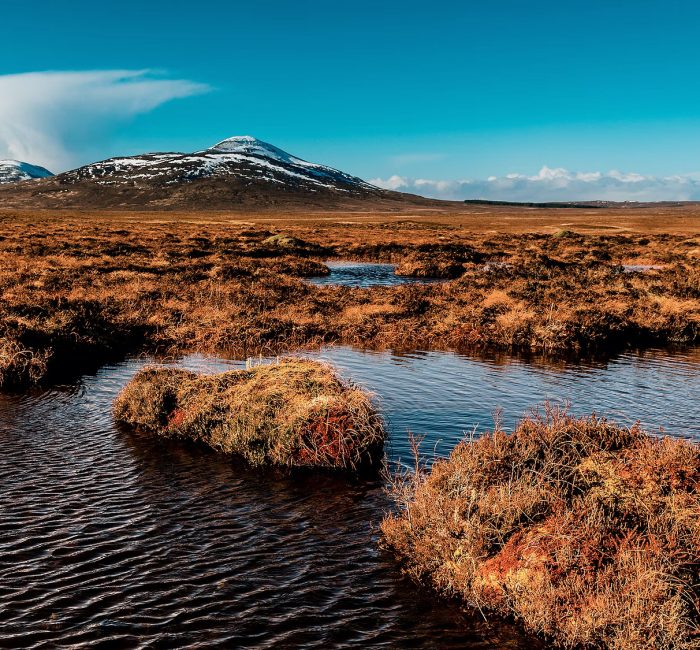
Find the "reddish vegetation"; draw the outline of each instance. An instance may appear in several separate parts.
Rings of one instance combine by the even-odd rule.
[[[329,459],[333,464],[337,464],[339,459],[355,455],[358,441],[351,436],[343,434],[354,429],[352,414],[335,408],[327,410],[325,417],[312,419],[306,423],[302,444],[299,445],[295,462],[301,465],[315,465],[323,463],[325,459]]]
[[[697,648],[700,643],[700,447],[686,441],[650,437],[637,428],[623,429],[596,418],[574,419],[558,412],[523,420],[512,435],[498,430],[475,441],[461,442],[446,460],[437,461],[429,472],[397,479],[395,493],[401,511],[386,518],[381,527],[387,544],[394,549],[412,576],[477,607],[516,617],[530,630],[543,634],[564,647],[604,647],[634,650]]]
[[[130,382],[114,403],[116,420],[165,437],[199,441],[221,452],[240,455],[253,465],[270,464],[275,465],[351,469],[374,464],[381,453],[384,437],[383,426],[366,393],[341,381],[328,367],[317,362],[298,360],[286,360],[276,364],[259,366],[254,369],[207,376],[170,368],[151,368],[143,370]]]
[[[176,429],[183,425],[187,417],[187,413],[183,409],[175,408],[172,412],[168,414],[167,419],[167,429],[170,430]]]

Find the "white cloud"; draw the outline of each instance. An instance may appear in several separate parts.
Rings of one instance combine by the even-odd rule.
[[[700,174],[693,174],[661,177],[621,172],[614,170],[606,173],[598,172],[572,172],[562,168],[551,168],[544,166],[537,175],[510,174],[500,177],[491,176],[483,180],[435,180],[409,178],[395,175],[385,179],[374,179],[370,182],[380,187],[429,197],[454,200],[479,199],[530,202],[604,200],[623,201],[700,200]]]
[[[0,76],[0,157],[6,157],[43,165],[55,172],[100,157],[104,140],[119,124],[139,114],[145,113],[168,101],[209,91],[208,86],[187,80],[160,78],[146,70],[105,70],[101,71],[57,71],[37,72]]]

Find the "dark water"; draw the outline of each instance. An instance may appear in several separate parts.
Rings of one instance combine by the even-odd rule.
[[[326,261],[325,264],[332,270],[328,276],[309,278],[310,282],[317,285],[337,285],[357,287],[388,286],[394,286],[404,284],[420,284],[440,282],[440,280],[433,279],[402,277],[395,274],[396,265],[390,264],[338,261]]]
[[[333,285],[366,288],[376,286],[395,286],[405,284],[429,284],[445,282],[445,280],[433,278],[415,278],[399,276],[395,274],[396,265],[392,264],[340,261],[326,261],[325,263],[331,271],[329,275],[308,278],[309,283],[317,285]],[[628,273],[644,273],[661,269],[663,265],[623,265],[623,272]],[[501,267],[509,265],[502,263],[489,263],[484,265],[484,270]]]
[[[420,591],[403,578],[392,558],[377,548],[376,525],[389,505],[380,481],[253,471],[236,462],[192,446],[162,442],[113,428],[109,405],[143,360],[108,366],[75,386],[23,396],[0,396],[0,645],[4,647],[88,646],[97,647],[337,647],[526,648],[541,647],[509,625],[480,618]],[[664,424],[670,434],[700,436],[700,353],[627,355],[605,365],[557,367],[475,360],[450,354],[429,353],[398,356],[339,348],[312,354],[333,361],[344,374],[373,390],[392,430],[388,453],[394,460],[407,456],[406,431],[430,432],[425,444],[445,454],[464,431],[489,425],[493,408],[502,407],[508,426],[529,406],[545,399],[571,399],[574,411],[608,413],[624,423],[639,417],[652,430]],[[236,363],[189,357],[182,365],[209,371],[231,368]]]
[[[639,421],[648,432],[700,439],[700,349],[672,354],[662,351],[624,354],[610,361],[569,364],[527,362],[506,357],[485,359],[440,352],[417,352],[399,355],[341,348],[328,348],[310,356],[330,361],[346,375],[375,393],[377,401],[394,434],[391,441],[392,452],[404,458],[408,452],[406,431],[428,435],[424,444],[439,455],[446,455],[466,433],[492,429],[494,412],[500,408],[504,428],[511,429],[522,416],[545,403],[568,407],[571,413],[581,415],[595,413],[627,426]]]

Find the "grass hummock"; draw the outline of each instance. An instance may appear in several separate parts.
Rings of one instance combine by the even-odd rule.
[[[358,469],[376,464],[381,456],[385,434],[383,424],[366,392],[341,380],[329,366],[311,360],[287,359],[278,363],[213,375],[201,375],[184,370],[164,367],[146,367],[132,379],[115,401],[115,420],[164,437],[186,439],[201,442],[220,452],[239,455],[253,465],[273,465],[293,467],[322,467],[336,469]]]
[[[683,440],[649,436],[638,427],[622,428],[595,417],[576,419],[550,408],[544,416],[536,414],[522,421],[511,435],[497,429],[474,441],[462,441],[447,459],[435,461],[429,473],[420,468],[395,480],[394,490],[400,512],[387,516],[382,524],[383,540],[397,554],[412,577],[484,611],[490,610],[520,620],[525,627],[564,647],[687,649],[700,647],[700,446]]]
[[[454,279],[459,277],[464,274],[465,270],[464,264],[439,258],[434,259],[430,258],[418,259],[411,258],[403,259],[397,266],[395,271],[396,275],[404,277],[432,279]]]

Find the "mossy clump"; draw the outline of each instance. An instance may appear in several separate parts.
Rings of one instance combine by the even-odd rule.
[[[308,246],[306,242],[298,238],[283,234],[275,234],[263,240],[263,245],[277,246],[285,248],[295,248]]]
[[[132,379],[115,401],[114,414],[117,421],[163,437],[185,439],[201,442],[220,452],[239,455],[253,465],[273,465],[295,467],[321,467],[337,469],[355,469],[376,465],[381,455],[385,434],[383,424],[366,392],[341,380],[328,365],[308,360],[288,359],[279,363],[215,375],[201,375],[184,370],[164,367],[146,367]]]
[[[690,649],[699,647],[700,559],[700,446],[683,440],[649,436],[637,427],[621,428],[597,418],[574,419],[559,411],[523,420],[512,435],[497,430],[476,440],[459,443],[448,459],[435,462],[429,473],[418,472],[395,482],[400,511],[382,522],[383,538],[405,564],[409,575],[485,611],[490,610],[519,619],[527,628],[564,647],[635,649]]]
[[[282,248],[280,249],[297,250],[314,250],[322,248],[318,245],[287,234],[279,233],[266,238],[262,242],[263,246]]]
[[[579,237],[579,234],[573,231],[565,229],[556,231],[552,235],[552,237],[558,239],[574,239]]]

